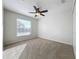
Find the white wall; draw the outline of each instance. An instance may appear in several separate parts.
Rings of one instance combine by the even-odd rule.
[[[37,37],[37,20],[27,16],[21,15],[17,13],[7,10],[4,9],[4,17],[3,15],[4,19],[3,22],[4,20],[4,35],[3,36],[4,40],[3,38],[4,42],[4,45],[7,44],[13,43],[18,41],[30,39]],[[32,34],[28,36],[24,36],[18,37],[16,35],[17,31],[16,33],[16,19],[19,17],[23,18],[27,20],[31,20],[32,24]]]
[[[76,54],[76,8],[74,8],[73,17],[73,42],[74,54]]]
[[[48,10],[48,12],[45,17],[43,17],[40,19],[39,19],[38,23],[39,21],[39,28],[38,33],[39,31],[38,35],[39,37],[51,40],[63,43],[72,45],[73,39],[73,21],[72,10],[65,7],[70,7],[68,6],[60,6],[59,8],[59,6],[51,10]]]

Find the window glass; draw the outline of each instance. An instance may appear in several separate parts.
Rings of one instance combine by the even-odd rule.
[[[22,19],[17,19],[17,36],[19,36],[30,35],[31,33],[31,21]]]

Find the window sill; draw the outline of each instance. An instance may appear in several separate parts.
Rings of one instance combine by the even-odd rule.
[[[19,34],[18,32],[17,36],[27,36],[32,34],[29,32],[27,33],[21,33]]]

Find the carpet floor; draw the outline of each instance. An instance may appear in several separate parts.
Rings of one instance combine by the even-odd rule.
[[[26,47],[20,56],[19,59],[75,59],[73,51],[73,47],[70,45],[65,44],[56,42],[54,41],[44,39],[39,38],[35,39],[27,41],[22,42],[23,45],[25,43],[28,45]],[[16,46],[20,44],[22,43],[19,43],[17,44],[11,45],[14,46],[16,45]],[[10,48],[9,45],[8,48]]]

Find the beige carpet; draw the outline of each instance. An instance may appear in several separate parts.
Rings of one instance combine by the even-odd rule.
[[[41,38],[37,38],[37,39],[29,40],[29,41],[24,41],[24,42],[22,42],[23,44],[26,43],[27,45],[23,52],[22,52],[21,56],[19,57],[19,59],[76,59],[74,58],[73,49],[72,46],[69,45],[63,44],[62,43],[59,43],[54,41],[50,41],[51,40],[41,39]],[[17,45],[17,44],[14,44],[14,45]],[[19,44],[18,44],[19,45]],[[10,48],[10,47],[9,48]]]

